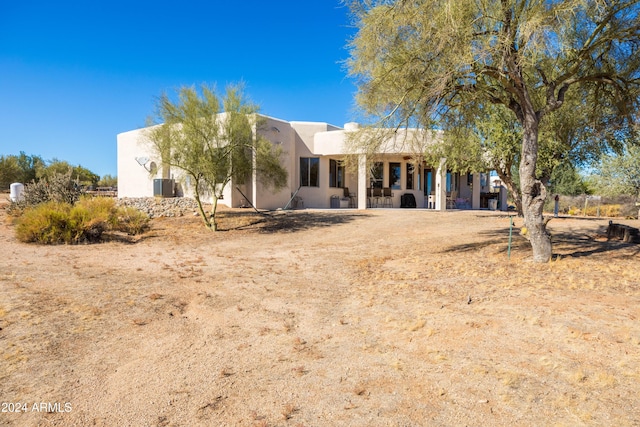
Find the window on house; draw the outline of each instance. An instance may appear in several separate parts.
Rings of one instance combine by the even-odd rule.
[[[411,164],[412,163],[407,163],[406,174],[406,189],[411,191],[414,187],[414,179],[415,165]]]
[[[393,189],[401,189],[401,167],[400,163],[389,163],[389,187]]]
[[[446,176],[446,191],[449,192],[454,191],[458,191],[460,187],[459,182],[460,175],[458,173],[454,173],[450,171],[447,171]]]
[[[425,195],[429,195],[433,192],[435,191],[434,173],[432,169],[425,169],[425,182],[424,193]]]
[[[332,187],[343,188],[345,183],[344,181],[345,171],[344,165],[342,165],[340,161],[330,159],[329,178],[329,186]]]
[[[382,162],[375,162],[371,170],[371,188],[383,188],[383,173],[384,175],[383,166],[384,166]]]
[[[300,182],[302,186],[319,187],[319,158],[314,158],[300,157]]]

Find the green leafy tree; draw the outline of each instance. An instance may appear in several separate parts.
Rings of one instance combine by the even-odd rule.
[[[5,156],[0,156],[0,190],[5,190],[9,188],[11,184],[16,182],[20,182],[21,170],[16,156],[9,155]]]
[[[603,157],[601,164],[598,170],[596,182],[598,190],[607,195],[618,195],[623,194],[635,196],[640,198],[640,147],[636,146],[630,146],[625,153],[618,155],[608,155]]]
[[[33,155],[30,156],[23,152],[18,155],[6,155],[0,156],[0,189],[6,189],[10,187],[10,184],[17,182],[26,184],[36,179],[39,172],[46,165],[41,157]]]
[[[256,130],[261,126],[257,106],[247,101],[242,92],[242,86],[234,85],[228,87],[222,101],[210,87],[202,85],[199,92],[193,87],[183,87],[178,94],[178,99],[175,103],[164,93],[158,100],[158,122],[163,123],[149,128],[147,136],[165,165],[182,169],[194,185],[194,191],[200,214],[206,226],[213,231],[217,230],[216,212],[218,202],[225,188],[231,181],[245,183],[255,170],[258,178],[263,185],[279,189],[286,184],[287,172],[280,162],[281,148],[260,137]],[[211,213],[207,214],[203,209],[202,198],[208,195],[213,198]]]
[[[550,181],[550,187],[551,193],[556,194],[572,196],[575,196],[583,194],[588,194],[589,190],[585,181],[570,161],[557,166],[552,173]]]
[[[17,158],[18,164],[21,170],[21,174],[20,178],[18,182],[27,183],[37,179],[40,172],[46,166],[46,162],[40,156],[32,155],[28,155],[24,152],[21,151]]]
[[[48,163],[47,166],[41,169],[38,175],[38,178],[50,178],[56,175],[63,174],[70,172],[71,177],[79,184],[88,185],[95,185],[99,181],[100,177],[88,169],[80,165],[73,166],[66,161],[59,160],[55,158]]]
[[[635,0],[616,0],[609,2],[593,0],[512,0],[490,1],[460,0],[350,0],[350,5],[358,31],[351,43],[351,55],[348,63],[350,74],[359,80],[358,104],[371,116],[381,118],[385,125],[405,126],[416,125],[431,129],[437,122],[446,132],[459,122],[470,123],[478,112],[493,104],[508,109],[512,121],[517,121],[522,131],[519,154],[519,178],[526,235],[532,245],[534,262],[546,262],[551,258],[552,248],[543,213],[547,189],[539,168],[542,124],[563,107],[569,90],[573,90],[576,98],[594,108],[607,107],[619,113],[607,116],[618,130],[633,127],[631,115],[638,103],[640,60],[638,49],[640,34],[639,3]],[[458,115],[466,120],[450,120]]]
[[[117,177],[109,174],[105,174],[107,175],[102,176],[98,182],[97,185],[101,187],[117,187]]]

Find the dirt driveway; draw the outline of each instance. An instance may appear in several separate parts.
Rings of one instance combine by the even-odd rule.
[[[509,217],[493,212],[466,211],[439,213],[421,210],[299,211],[262,218],[247,211],[226,211],[221,233],[208,233],[194,217],[154,220],[152,231],[136,243],[112,242],[97,245],[45,247],[18,243],[4,211],[0,210],[0,426],[315,426],[584,425],[639,426],[640,418],[640,246],[605,241],[603,234],[607,220],[555,219],[549,225],[559,257],[544,266],[527,261],[531,250],[522,238],[515,234],[510,260],[507,256]]]

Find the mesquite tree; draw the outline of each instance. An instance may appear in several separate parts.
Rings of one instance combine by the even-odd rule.
[[[358,104],[368,113],[397,123],[418,124],[427,127],[459,122],[446,117],[481,111],[491,104],[504,105],[521,128],[519,177],[526,234],[532,245],[534,262],[546,262],[551,258],[552,248],[542,211],[547,194],[546,187],[537,172],[541,123],[552,113],[562,108],[569,90],[574,97],[584,95],[581,102],[616,109],[617,126],[632,127],[631,114],[637,106],[640,81],[640,5],[638,0],[497,0],[350,0],[349,4],[358,31],[350,44],[349,73],[359,80]]]

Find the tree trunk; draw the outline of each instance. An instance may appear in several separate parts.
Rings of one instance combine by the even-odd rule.
[[[198,206],[198,210],[200,215],[204,222],[206,227],[211,230],[216,231],[215,226],[215,220],[212,225],[212,223],[209,219],[206,212],[205,212],[201,201],[199,189],[196,183],[194,190],[194,196]],[[192,176],[197,184],[197,177]]]
[[[216,214],[217,210],[218,202],[219,199],[217,195],[214,194],[212,207],[211,214],[211,228],[213,231],[217,231],[217,221]]]
[[[536,178],[536,166],[538,154],[538,119],[534,112],[524,116],[524,127],[522,146],[522,156],[519,170],[522,196],[522,207],[526,231],[522,234],[528,238],[532,246],[534,262],[544,263],[550,261],[552,254],[551,236],[546,232],[546,225],[543,215],[543,207],[546,197],[546,189],[543,183]]]

